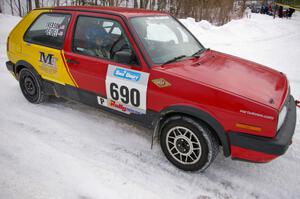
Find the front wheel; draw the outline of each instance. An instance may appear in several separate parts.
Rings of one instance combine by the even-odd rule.
[[[32,72],[29,69],[25,68],[24,68],[20,71],[19,76],[19,84],[22,92],[25,98],[30,102],[36,104],[44,102],[46,97],[42,90],[41,84],[38,77]]]
[[[160,137],[160,141],[162,149],[168,160],[180,169],[187,171],[204,171],[214,160],[218,153],[219,149],[219,145],[217,140],[208,127],[205,123],[196,120],[188,117],[182,116],[173,116],[165,121],[162,128]]]

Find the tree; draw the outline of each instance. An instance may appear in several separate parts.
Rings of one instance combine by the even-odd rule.
[[[246,7],[246,0],[242,0],[241,9],[240,10],[240,14],[239,12],[240,17],[243,17]]]
[[[40,4],[39,0],[35,0],[35,6],[36,8],[40,8]]]
[[[138,8],[138,4],[137,0],[134,0],[134,8]]]
[[[31,11],[32,9],[32,0],[27,0],[27,13]]]
[[[22,8],[20,0],[17,0],[17,3],[16,0],[14,0],[14,3],[18,11],[20,17],[22,17]]]
[[[34,7],[39,8],[42,6],[50,4],[54,6],[67,5],[90,5],[113,6],[121,6],[149,9],[153,10],[166,11],[178,18],[182,18],[191,17],[198,21],[203,20],[207,20],[214,24],[221,25],[229,21],[232,17],[237,16],[241,16],[244,11],[246,4],[247,0],[240,0],[240,4],[241,6],[237,9],[233,7],[235,0],[50,0],[0,0],[1,7],[0,8],[0,12],[3,12],[3,4],[1,4],[2,1],[6,3],[10,8],[12,15],[17,14],[21,16],[33,9]],[[267,1],[265,0],[259,0],[262,1]],[[300,0],[294,0],[296,1],[300,1]]]
[[[12,15],[14,15],[13,2],[12,0],[9,0],[9,4],[11,11]]]

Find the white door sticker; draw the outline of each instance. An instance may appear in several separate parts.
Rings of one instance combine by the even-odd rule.
[[[149,73],[142,72],[129,69],[112,65],[109,64],[106,77],[106,86],[107,102],[107,106],[113,109],[129,114],[133,113],[134,114],[145,114],[147,108],[146,106],[147,88],[149,76]]]

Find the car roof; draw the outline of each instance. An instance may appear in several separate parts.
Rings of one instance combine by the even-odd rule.
[[[54,7],[51,9],[56,10],[68,10],[73,11],[92,12],[102,12],[110,14],[121,15],[127,18],[133,17],[136,16],[142,16],[161,15],[167,15],[167,13],[163,12],[150,10],[142,9],[129,8],[119,7],[111,7],[93,6],[62,6],[58,7]]]

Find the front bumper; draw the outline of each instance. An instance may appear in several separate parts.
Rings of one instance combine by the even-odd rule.
[[[296,122],[296,105],[293,96],[290,96],[288,102],[288,112],[286,117],[284,123],[277,133],[276,137],[272,138],[268,138],[246,134],[245,133],[231,132],[230,131],[229,136],[231,147],[231,155],[233,159],[240,159],[253,162],[268,162],[274,159],[279,156],[284,154],[292,142],[292,138],[295,130]]]

